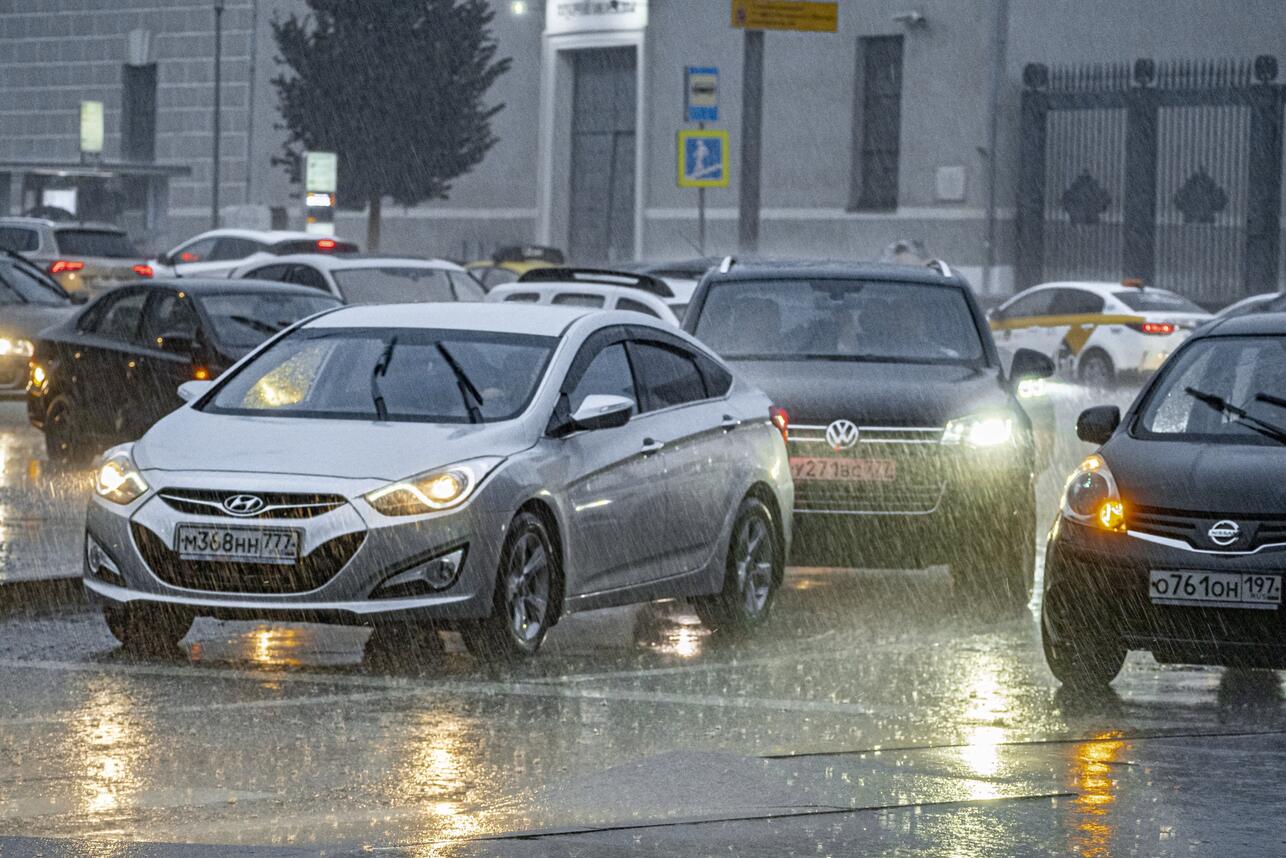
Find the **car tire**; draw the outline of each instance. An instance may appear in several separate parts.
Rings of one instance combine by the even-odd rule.
[[[64,395],[54,399],[48,407],[43,427],[47,457],[54,466],[64,468],[80,467],[89,463],[94,453],[92,444],[88,439],[70,399]]]
[[[459,624],[459,630],[466,648],[477,657],[494,661],[516,661],[533,656],[539,649],[556,618],[561,589],[561,565],[545,522],[538,515],[521,511],[512,522],[503,548],[496,580],[492,612],[488,617]]]
[[[191,613],[165,606],[142,604],[125,604],[105,607],[103,611],[104,620],[110,632],[125,648],[140,652],[162,653],[174,650],[191,629],[195,618]]]
[[[1041,637],[1046,663],[1057,680],[1066,687],[1083,690],[1105,689],[1119,673],[1128,651],[1116,630],[1093,623],[1094,611],[1083,603],[1077,604],[1067,587],[1056,585],[1046,591],[1041,618]]]
[[[694,599],[693,607],[700,619],[716,633],[726,635],[744,634],[764,624],[768,618],[783,575],[783,553],[780,546],[777,528],[770,510],[761,500],[748,497],[742,501],[732,527],[722,588],[719,593]]]
[[[1116,378],[1116,370],[1110,357],[1100,350],[1093,350],[1082,357],[1078,366],[1078,378],[1082,384],[1093,389],[1102,390],[1110,390],[1115,386]]]

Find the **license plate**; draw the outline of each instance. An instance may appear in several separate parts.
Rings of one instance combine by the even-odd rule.
[[[293,529],[279,528],[224,527],[216,526],[182,524],[176,528],[175,549],[182,559],[197,560],[243,561],[278,564],[293,564],[299,557],[299,532]]]
[[[897,470],[897,461],[890,459],[873,459],[810,457],[790,457],[791,476],[797,480],[875,482],[892,482],[896,480]]]
[[[1225,573],[1219,572],[1151,570],[1149,588],[1151,603],[1165,605],[1212,605],[1224,607],[1275,610],[1282,600],[1280,575],[1253,573]]]

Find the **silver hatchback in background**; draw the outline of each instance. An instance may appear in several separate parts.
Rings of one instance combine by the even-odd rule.
[[[437,628],[457,628],[472,651],[498,658],[533,654],[557,619],[570,612],[670,597],[691,597],[703,619],[719,629],[744,630],[762,623],[770,609],[790,543],[793,489],[783,437],[771,420],[769,400],[691,337],[641,314],[532,306],[423,304],[352,307],[322,314],[273,339],[214,382],[188,382],[189,403],[155,425],[136,443],[108,451],[87,516],[85,586],[123,643],[178,642],[198,615],[366,624],[406,646]]]

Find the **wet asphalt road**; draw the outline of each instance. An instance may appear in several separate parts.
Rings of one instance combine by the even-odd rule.
[[[97,616],[80,606],[31,614],[9,600],[0,616],[0,856],[336,855],[351,854],[502,856],[951,854],[1260,855],[1286,852],[1281,772],[1286,761],[1286,710],[1275,673],[1157,666],[1148,655],[1132,655],[1111,694],[1090,698],[1058,691],[1041,658],[1035,615],[998,622],[959,610],[944,572],[791,571],[769,628],[735,646],[714,641],[680,602],[572,616],[556,628],[538,659],[518,667],[490,668],[467,656],[453,636],[420,662],[363,655],[363,630],[199,621],[180,649],[166,656],[134,657],[119,650]],[[0,405],[0,580],[76,571],[85,474],[49,474],[18,408]],[[1061,479],[1085,448],[1063,436],[1054,465],[1041,481],[1042,521],[1047,524]],[[1057,389],[1063,425],[1090,399]]]

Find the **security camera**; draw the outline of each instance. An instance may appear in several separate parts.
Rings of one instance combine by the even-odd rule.
[[[892,15],[892,19],[896,22],[910,28],[918,27],[927,25],[927,19],[923,13],[917,10],[911,10]]]

